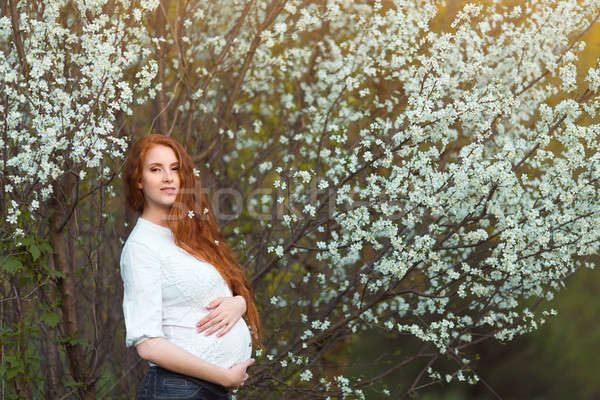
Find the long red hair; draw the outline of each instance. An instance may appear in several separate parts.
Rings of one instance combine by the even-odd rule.
[[[169,214],[168,225],[173,233],[175,244],[194,256],[213,265],[230,287],[234,295],[242,295],[246,302],[246,309],[245,320],[249,324],[254,345],[261,347],[262,330],[251,287],[237,259],[220,232],[209,203],[207,194],[202,190],[198,194],[196,188],[196,180],[193,161],[186,151],[175,139],[159,134],[151,134],[140,138],[131,146],[124,167],[122,175],[125,186],[127,204],[138,213],[142,213],[144,205],[144,196],[142,190],[138,188],[136,184],[142,178],[143,166],[143,161],[149,149],[156,145],[163,145],[171,148],[175,153],[179,163],[180,190],[176,197],[174,204],[170,209]],[[193,211],[195,215],[192,219],[188,215],[188,211]]]

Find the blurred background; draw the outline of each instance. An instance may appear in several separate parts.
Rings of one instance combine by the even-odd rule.
[[[551,304],[559,313],[534,334],[518,338],[506,346],[492,341],[479,346],[477,352],[481,357],[476,368],[482,381],[472,386],[453,383],[434,387],[417,398],[425,400],[438,400],[493,399],[518,400],[600,399],[600,381],[598,377],[598,350],[600,346],[600,297],[600,283],[597,270],[581,269],[569,279],[566,287]],[[386,348],[410,353],[405,343],[389,338],[381,331],[372,331],[365,339],[355,343],[348,355],[348,373],[352,374],[370,376],[388,369],[394,353],[388,350],[389,359],[373,359],[370,355],[384,353]],[[386,398],[381,392],[385,384],[389,389],[399,386],[407,389],[415,374],[404,371],[387,377],[383,383],[365,391],[368,399]]]

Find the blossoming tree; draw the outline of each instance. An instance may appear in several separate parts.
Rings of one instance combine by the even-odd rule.
[[[0,103],[2,163],[1,177],[3,221],[3,234],[2,251],[2,272],[10,278],[3,282],[3,297],[10,298],[8,312],[3,313],[2,354],[3,378],[2,393],[12,393],[25,398],[58,398],[80,387],[82,396],[90,396],[112,343],[102,338],[106,328],[118,324],[113,317],[103,326],[94,312],[92,322],[88,317],[105,299],[98,295],[108,284],[102,281],[102,253],[97,243],[103,239],[99,230],[101,219],[92,220],[92,228],[85,227],[86,240],[80,239],[77,214],[88,196],[100,202],[91,207],[99,214],[104,206],[104,197],[111,192],[109,184],[115,174],[111,171],[110,160],[122,157],[127,146],[126,134],[117,123],[117,115],[130,114],[134,96],[143,103],[156,70],[156,62],[146,60],[150,50],[143,45],[149,40],[141,21],[159,3],[122,1],[58,1],[44,2],[11,0],[0,3]],[[44,378],[47,385],[34,385],[35,380]],[[85,263],[85,281],[81,277],[81,263]],[[65,361],[61,360],[61,351],[66,353]],[[43,304],[30,303],[38,298]],[[61,379],[66,369],[66,380]]]
[[[54,214],[40,215],[53,228],[47,232],[62,281],[77,281],[75,271],[61,267],[61,242],[76,246],[75,238],[56,237],[77,210],[89,218],[86,238],[97,225],[104,238],[125,237],[126,231],[119,223],[115,231],[98,224],[120,220],[80,200],[80,180],[92,189],[110,171],[97,166],[120,160],[124,144],[119,123],[127,126],[127,136],[142,135],[152,129],[180,138],[194,155],[208,191],[227,189],[233,196],[213,196],[213,209],[252,280],[265,327],[265,349],[258,352],[243,398],[364,398],[366,388],[403,367],[418,371],[405,386],[380,390],[399,398],[443,381],[478,382],[472,349],[490,338],[505,343],[536,328],[555,312],[543,306],[561,287],[565,278],[582,266],[592,267],[588,257],[597,253],[600,234],[599,72],[596,67],[577,77],[577,58],[584,49],[583,37],[600,15],[597,1],[529,1],[517,5],[496,1],[460,7],[447,25],[444,20],[446,9],[436,1],[162,1],[151,15],[124,6],[126,2],[102,3],[80,15],[93,15],[101,21],[85,30],[87,19],[71,26],[69,39],[56,40],[58,51],[45,65],[32,44],[35,34],[16,35],[14,6],[0,21],[5,52],[0,66],[12,80],[3,79],[4,190],[8,231],[23,233],[19,209],[33,204],[26,189],[50,181],[62,189],[39,193],[46,210],[63,210]],[[418,343],[415,353],[397,358],[384,373],[363,378],[347,376],[342,365],[335,365],[335,351],[367,330],[380,329],[399,339]],[[117,393],[120,385],[133,388],[139,375],[110,368],[112,384],[98,385],[100,361],[69,353],[70,373],[86,393]],[[36,160],[43,162],[59,143],[60,153],[55,173],[31,173]],[[61,321],[68,325],[79,313],[68,305],[69,289],[63,288]],[[134,115],[126,115],[133,87],[153,98],[136,106]],[[85,270],[83,285],[100,285],[108,291],[109,284],[98,279],[99,270]],[[105,344],[65,344],[92,355]],[[64,33],[69,13],[56,12],[57,30]],[[112,337],[122,327],[89,323]],[[120,336],[112,345],[110,358],[122,360]],[[107,84],[91,75],[94,68],[106,68]],[[121,298],[101,297],[117,311]],[[95,194],[111,193],[110,185],[99,185]],[[118,4],[124,7],[113,14],[102,8]],[[118,246],[97,244],[97,248],[118,252]],[[109,53],[120,62],[101,63]],[[139,53],[157,62],[135,61]],[[77,165],[78,174],[60,175]],[[101,36],[88,43],[88,31]],[[100,298],[84,299],[92,308]],[[14,266],[12,276],[25,273]]]

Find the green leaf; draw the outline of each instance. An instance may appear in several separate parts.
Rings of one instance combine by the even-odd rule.
[[[12,256],[9,256],[5,261],[5,262],[1,264],[1,269],[13,274],[23,269],[23,265],[21,261],[17,258]]]
[[[41,252],[37,245],[34,244],[29,247],[29,251],[34,261],[38,259],[38,258],[41,254]]]
[[[47,265],[44,265],[44,269],[48,272],[48,275],[52,278],[58,278],[65,279],[66,277],[66,275],[60,271],[53,269],[47,267]]]
[[[9,364],[7,374],[7,378],[11,378],[15,377],[18,373],[25,373],[25,365],[22,359],[15,355],[11,354],[7,354],[4,359],[5,362]]]
[[[47,253],[51,253],[53,252],[53,248],[51,246],[48,242],[43,242],[38,246],[42,249],[41,250],[46,252]]]
[[[55,327],[58,323],[60,319],[60,318],[59,314],[55,312],[49,311],[41,315],[41,320],[45,323],[50,327]]]

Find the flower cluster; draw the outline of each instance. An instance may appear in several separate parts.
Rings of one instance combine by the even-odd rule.
[[[157,63],[149,59],[146,44],[148,36],[140,18],[156,6],[157,1],[137,3],[123,0],[110,3],[103,1],[53,1],[39,7],[23,2],[16,4],[16,15],[4,15],[0,21],[0,91],[4,97],[0,111],[0,118],[3,122],[0,146],[11,150],[4,153],[3,195],[19,199],[19,206],[34,213],[41,202],[48,200],[55,192],[55,182],[74,172],[81,180],[85,178],[87,170],[97,170],[100,176],[103,172],[105,157],[121,158],[127,148],[127,141],[115,126],[117,113],[131,114],[133,101],[144,102],[148,97],[148,90],[157,71]],[[10,208],[6,220],[14,231],[18,224],[18,208]],[[18,23],[20,33],[13,35],[12,23]],[[135,78],[126,80],[132,68],[136,71]]]

